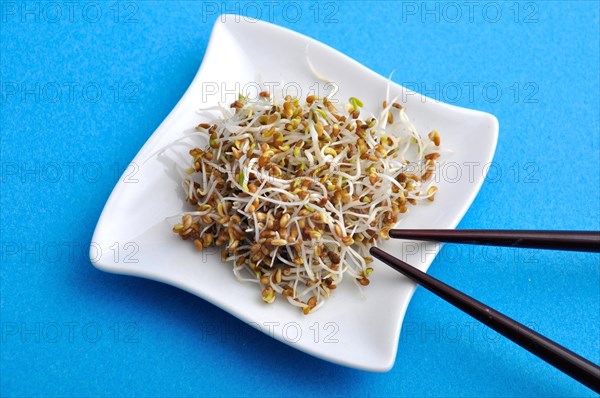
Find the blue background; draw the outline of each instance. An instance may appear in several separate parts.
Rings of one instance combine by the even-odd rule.
[[[241,12],[286,26],[332,46],[385,76],[397,69],[393,80],[437,99],[496,114],[501,125],[493,178],[489,178],[459,228],[600,229],[599,134],[599,2],[480,2],[471,10],[468,3],[374,2],[233,3],[184,1],[80,2],[71,10],[63,3],[3,2],[1,27],[2,131],[1,396],[189,396],[193,395],[468,396],[594,396],[592,392],[424,290],[418,289],[409,307],[394,369],[385,374],[374,374],[340,367],[311,357],[275,341],[195,296],[156,282],[102,273],[92,267],[86,254],[97,219],[120,173],[186,90],[200,64],[218,11]],[[530,326],[592,360],[600,363],[600,279],[598,254],[474,249],[448,245],[430,268],[430,273]],[[216,337],[215,330],[225,330],[225,338]]]

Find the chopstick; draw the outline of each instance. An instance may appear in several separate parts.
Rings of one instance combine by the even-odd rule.
[[[408,229],[393,229],[388,232],[391,238],[466,244],[544,249],[590,252],[600,252],[600,232],[596,231],[545,231],[541,230],[535,231],[505,230],[457,230],[435,229],[426,230]]]
[[[374,256],[405,276],[422,286],[519,345],[596,392],[600,393],[600,367],[553,341],[480,302],[431,276],[394,257],[386,252],[376,247],[372,247],[369,252]]]

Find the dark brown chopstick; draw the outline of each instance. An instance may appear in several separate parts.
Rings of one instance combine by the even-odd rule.
[[[519,345],[596,392],[600,393],[600,367],[562,346],[465,294],[424,273],[378,248],[372,247],[369,252],[374,256],[405,276],[422,286]]]
[[[532,231],[510,230],[458,230],[436,229],[425,230],[409,229],[395,229],[388,231],[391,238],[467,244],[514,247],[589,252],[600,252],[600,231]]]

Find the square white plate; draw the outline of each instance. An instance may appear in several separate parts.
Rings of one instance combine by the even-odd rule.
[[[346,279],[322,308],[307,316],[280,299],[268,306],[261,300],[257,285],[237,282],[229,264],[223,264],[216,252],[200,253],[173,233],[165,218],[189,209],[183,199],[179,179],[174,172],[175,161],[152,155],[204,120],[196,111],[200,107],[232,102],[239,91],[256,94],[257,78],[277,89],[286,89],[288,94],[305,96],[319,89],[324,96],[327,90],[308,65],[306,56],[307,52],[315,70],[333,80],[340,89],[335,98],[345,103],[351,95],[360,98],[365,105],[365,111],[377,112],[386,94],[388,79],[377,74],[341,53],[305,36],[265,22],[251,22],[232,15],[220,17],[214,27],[202,65],[184,96],[139,152],[113,191],[104,209],[94,233],[90,257],[97,268],[109,272],[139,276],[171,284],[199,296],[279,340],[315,356],[347,366],[374,371],[388,371],[395,361],[402,320],[416,286],[381,263],[375,262],[370,286],[365,289],[367,298],[363,300],[354,285]],[[435,202],[413,207],[399,226],[406,228],[455,228],[474,199],[484,179],[485,167],[492,160],[498,136],[498,122],[493,115],[440,103],[390,83],[390,99],[398,95],[421,136],[436,128],[441,134],[443,147],[454,151],[444,156],[446,167],[442,167]],[[436,246],[387,240],[381,247],[423,270],[428,268],[435,256]],[[182,148],[182,157],[186,157],[186,150]]]

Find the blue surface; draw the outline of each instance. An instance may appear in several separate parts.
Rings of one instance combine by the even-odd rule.
[[[333,46],[385,76],[397,68],[394,80],[439,99],[496,114],[501,124],[494,177],[486,182],[460,228],[600,229],[599,112],[599,2],[446,3],[278,2],[229,3],[215,2],[83,2],[27,3],[3,1],[2,6],[1,45],[2,100],[1,277],[1,396],[261,396],[359,396],[595,396],[592,392],[424,290],[418,289],[409,307],[395,367],[387,374],[374,374],[340,367],[311,357],[272,340],[202,300],[177,289],[150,281],[102,273],[92,267],[86,253],[97,218],[121,171],[180,98],[200,65],[217,11],[238,11],[286,26]],[[600,282],[598,254],[470,249],[447,245],[429,272],[594,361],[600,362]],[[216,337],[214,330],[228,331],[225,338]]]

